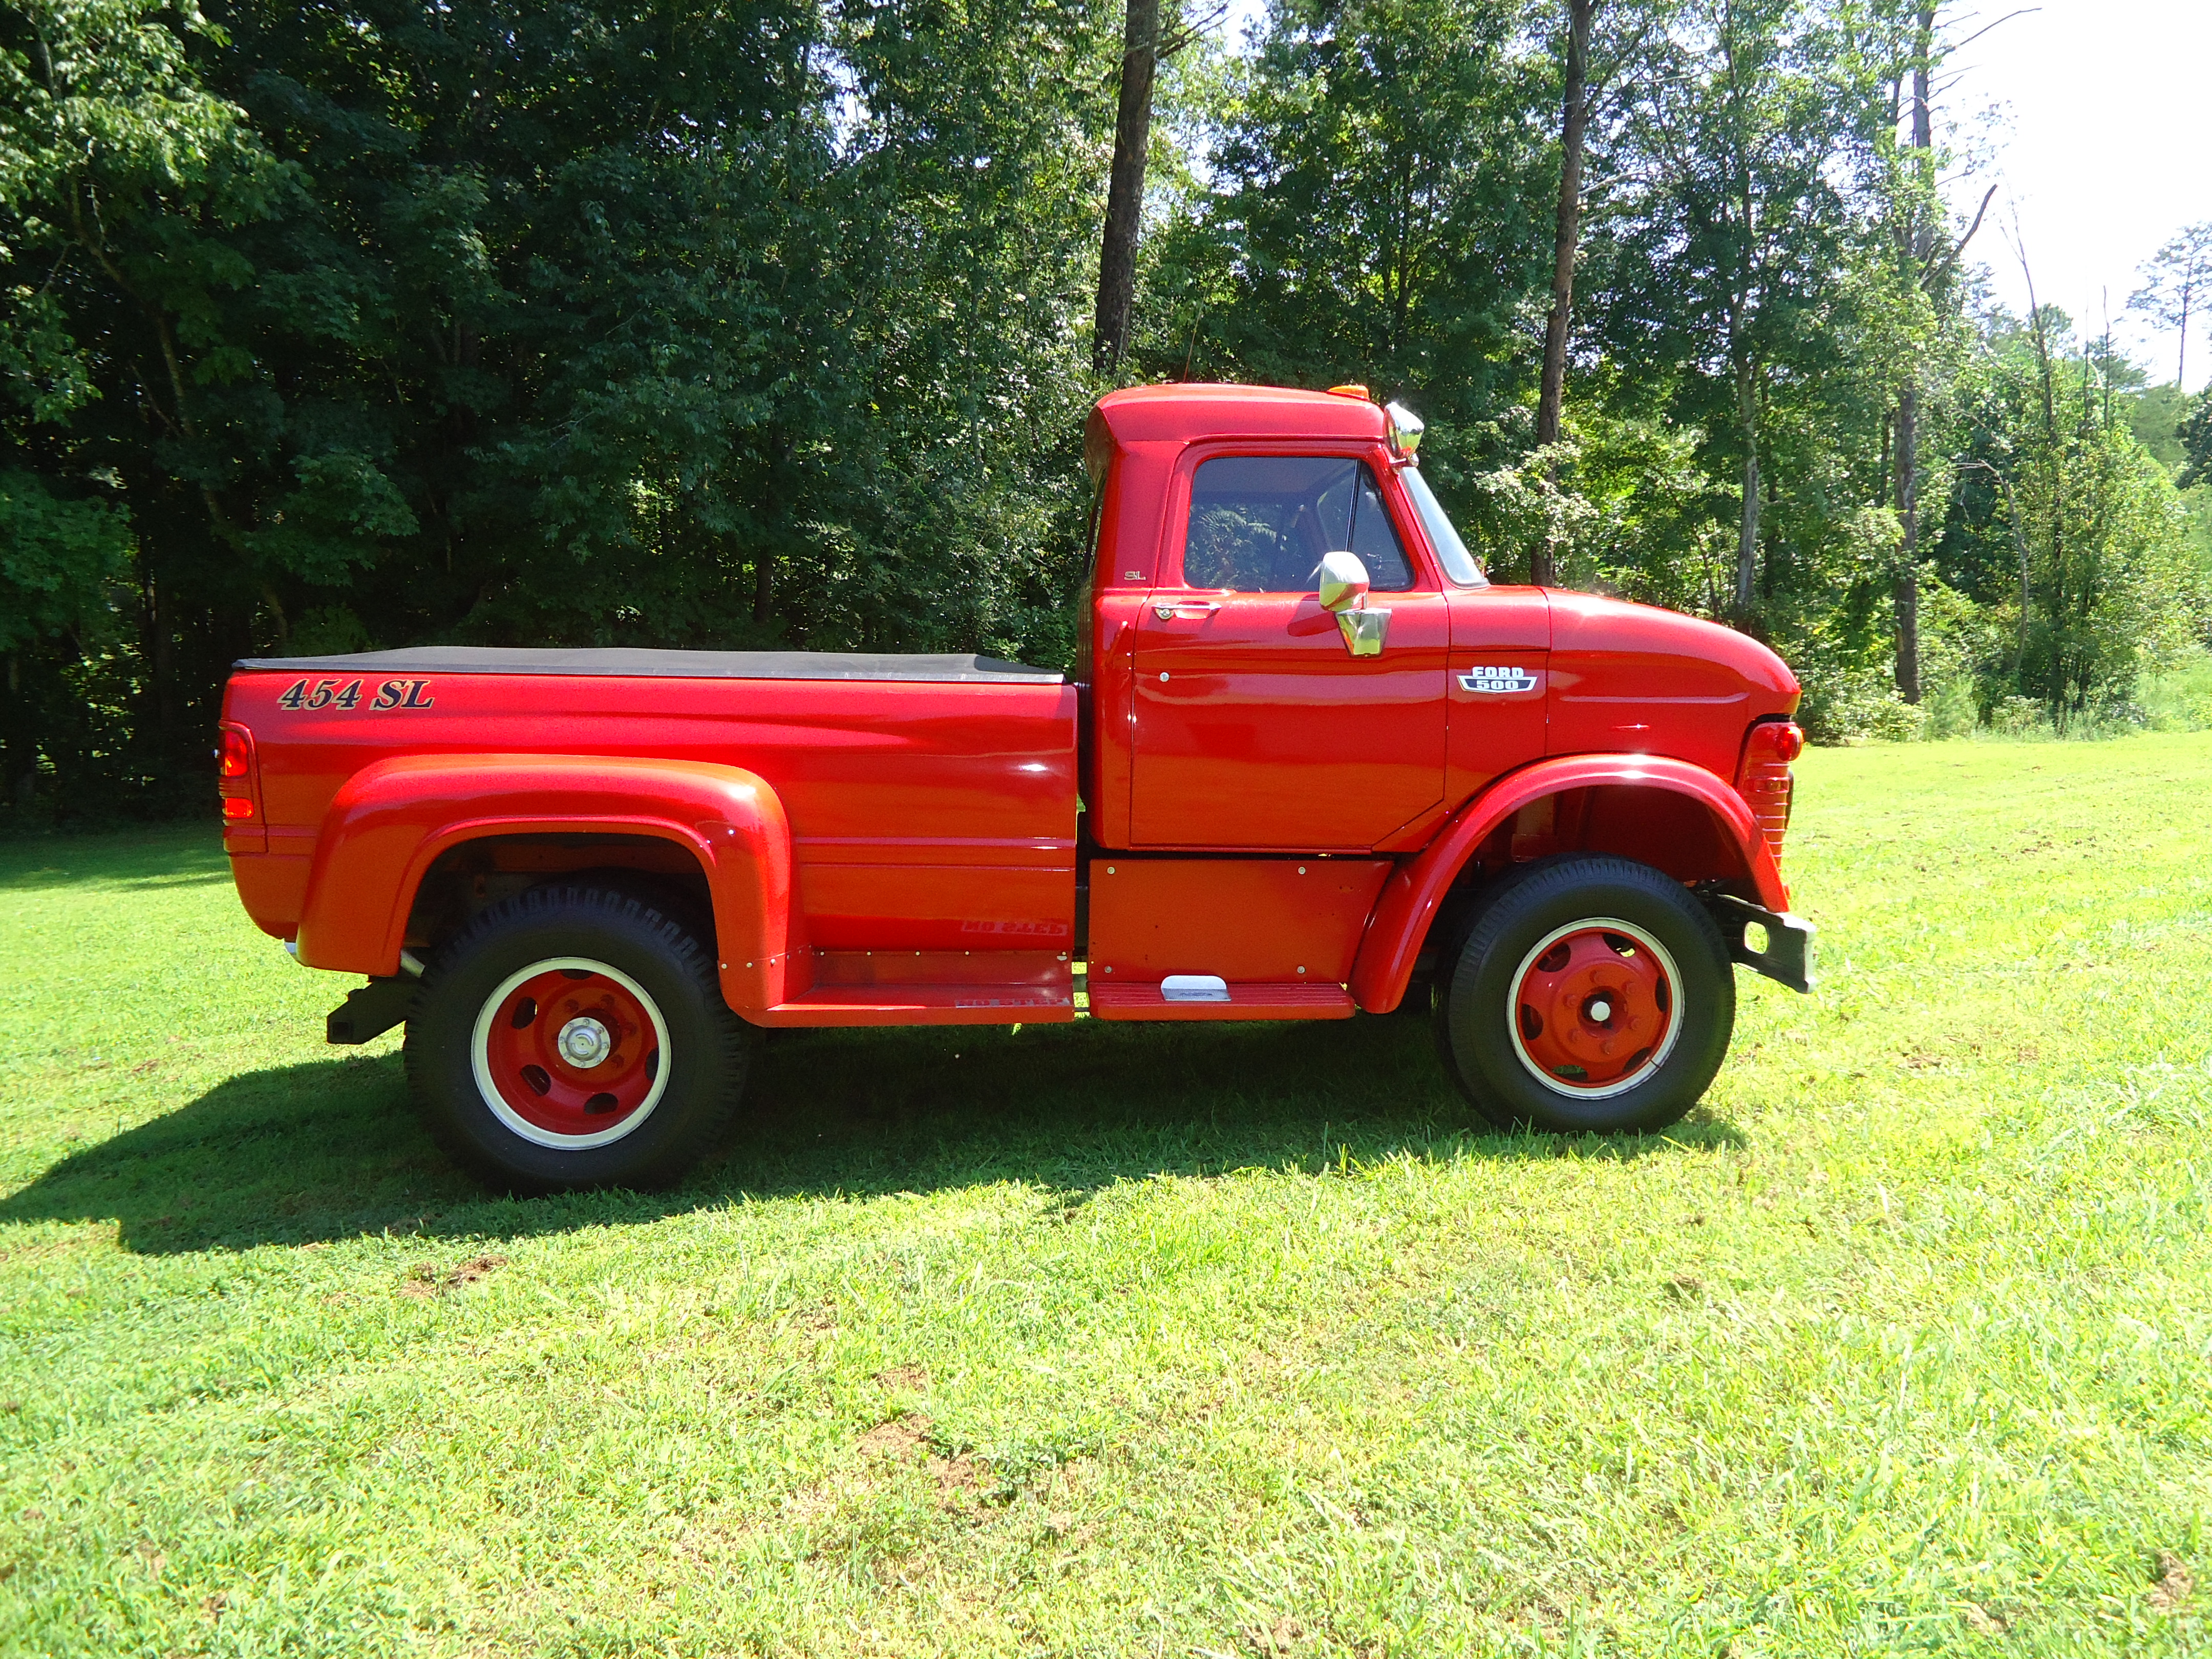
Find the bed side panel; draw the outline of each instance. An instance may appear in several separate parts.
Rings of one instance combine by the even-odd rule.
[[[1077,696],[1073,685],[441,673],[337,681],[322,708],[307,706],[331,678],[276,671],[243,672],[231,681],[225,714],[254,731],[271,860],[296,860],[302,876],[325,810],[344,781],[368,763],[400,755],[546,754],[690,760],[744,767],[775,789],[793,826],[798,894],[813,944],[829,949],[1067,948],[1073,937]],[[241,894],[264,929],[289,938],[298,921],[291,864],[252,865],[248,853],[236,859]]]

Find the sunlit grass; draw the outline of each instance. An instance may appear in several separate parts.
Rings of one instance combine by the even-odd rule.
[[[2212,1291],[2205,1217],[2212,1103],[2212,736],[2096,744],[1893,745],[1807,757],[1789,872],[1822,935],[1822,989],[1809,1000],[1747,978],[1736,1055],[1704,1109],[1668,1138],[1633,1144],[1478,1135],[1436,1073],[1417,1019],[1312,1026],[786,1035],[763,1052],[756,1124],[720,1164],[681,1193],[520,1201],[489,1199],[442,1163],[406,1113],[392,1037],[351,1055],[317,1041],[347,981],[299,970],[246,922],[204,836],[175,834],[4,848],[0,1145],[0,1650],[76,1654],[1492,1654],[2177,1653],[2202,1650],[2212,1485]]]

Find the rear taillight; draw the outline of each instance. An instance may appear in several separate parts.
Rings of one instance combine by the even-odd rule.
[[[1790,817],[1794,785],[1790,764],[1802,753],[1804,744],[1803,731],[1792,721],[1768,721],[1754,726],[1747,735],[1736,784],[1737,790],[1748,805],[1774,858],[1779,861]]]
[[[226,723],[220,728],[220,745],[216,751],[218,790],[226,825],[250,825],[258,816],[255,754],[252,734],[244,727]]]

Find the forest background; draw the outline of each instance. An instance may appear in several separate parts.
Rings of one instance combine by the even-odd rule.
[[[1495,575],[1613,592],[1710,615],[1771,641],[1807,682],[1806,724],[1822,740],[2212,722],[2212,394],[2185,396],[2187,343],[2212,294],[2212,226],[2180,228],[2132,297],[2181,340],[2172,382],[2114,348],[2111,322],[1996,303],[1981,261],[2028,258],[1995,192],[1959,188],[1985,160],[1945,106],[1962,21],[1911,0],[1273,0],[1243,51],[1176,0],[679,0],[165,6],[138,0],[12,0],[0,6],[0,823],[26,826],[201,807],[222,681],[232,659],[437,642],[970,651],[1064,665],[1072,656],[1088,514],[1079,438],[1086,404],[1110,385],[1170,378],[1367,385],[1428,419],[1423,467]]]

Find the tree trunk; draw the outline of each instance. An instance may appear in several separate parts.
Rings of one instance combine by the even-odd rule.
[[[1588,115],[1588,64],[1589,38],[1596,0],[1568,0],[1568,22],[1563,96],[1560,185],[1556,214],[1553,301],[1547,321],[1536,431],[1538,446],[1547,447],[1560,441],[1565,378],[1571,325],[1574,270],[1578,246],[1581,184]],[[1556,579],[1555,550],[1549,539],[1534,552],[1532,580],[1540,586]]]
[[[22,807],[30,805],[35,788],[36,761],[35,723],[24,690],[21,653],[11,653],[6,660],[4,719],[0,719],[0,801]]]
[[[1111,373],[1118,368],[1129,336],[1158,36],[1159,0],[1127,0],[1115,137],[1103,232],[1094,327],[1093,362],[1099,373]]]
[[[1740,422],[1744,449],[1741,515],[1733,604],[1739,623],[1752,616],[1755,598],[1760,526],[1760,488],[1759,437],[1754,375],[1748,357],[1739,352],[1735,368]]]
[[[1895,633],[1895,683],[1900,697],[1909,705],[1920,702],[1918,610],[1917,556],[1918,529],[1917,454],[1917,388],[1910,379],[1899,392],[1896,419],[1897,428],[1896,505],[1901,527],[1899,562],[1893,589]]]
[[[1902,531],[1893,592],[1895,633],[1894,679],[1898,692],[1905,703],[1917,706],[1920,700],[1917,568],[1918,526],[1917,427],[1917,362],[1909,363],[1897,399],[1895,459],[1895,502]],[[1912,149],[1924,155],[1932,149],[1931,64],[1936,8],[1923,3],[1917,16],[1912,98]],[[1911,269],[1917,279],[1925,281],[1935,252],[1935,226],[1927,219],[1925,204],[1917,203],[1910,243]]]
[[[2177,390],[2186,397],[2185,365],[2186,337],[2191,306],[2194,271],[2193,264],[2185,277],[2182,289],[2179,323],[2179,337],[2177,369]]]

